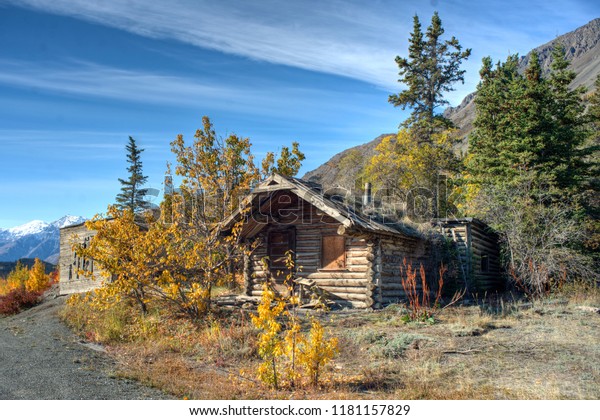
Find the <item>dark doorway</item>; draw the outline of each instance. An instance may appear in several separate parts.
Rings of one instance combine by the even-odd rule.
[[[287,254],[288,250],[293,252],[292,257],[295,257],[296,242],[295,237],[295,228],[289,228],[284,230],[273,230],[269,232],[268,239],[269,268],[273,277],[276,281],[276,289],[280,292],[284,292],[285,287],[277,287],[277,285],[283,286],[284,281],[289,273],[289,269],[286,265]]]

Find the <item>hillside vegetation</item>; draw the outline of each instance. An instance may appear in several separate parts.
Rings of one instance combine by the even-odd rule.
[[[47,274],[46,267],[39,259],[35,259],[33,265],[29,268],[20,261],[15,264],[13,269],[8,274],[5,278],[0,277],[0,315],[12,315],[37,304],[41,299],[44,292],[49,289],[51,285],[57,281],[57,272]]]

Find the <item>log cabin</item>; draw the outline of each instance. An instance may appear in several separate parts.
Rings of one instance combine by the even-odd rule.
[[[293,275],[296,282],[309,283],[326,292],[329,301],[337,306],[359,308],[379,308],[386,304],[402,300],[405,296],[401,281],[401,265],[406,258],[415,268],[423,264],[430,273],[434,273],[432,243],[423,235],[404,224],[383,220],[375,214],[362,212],[332,196],[323,194],[318,184],[275,174],[261,183],[243,201],[241,207],[224,222],[224,230],[230,229],[237,223],[241,224],[240,236],[247,244],[254,243],[258,244],[250,255],[245,256],[243,267],[245,294],[251,296],[261,296],[264,282],[272,281],[283,290],[284,277],[287,270],[285,262],[287,251],[292,251],[296,271]]]
[[[432,224],[437,227],[440,233],[448,238],[456,249],[456,256],[460,269],[460,277],[467,292],[482,292],[504,290],[505,282],[501,268],[501,259],[499,243],[499,235],[482,221],[475,218],[446,218],[435,220]]]

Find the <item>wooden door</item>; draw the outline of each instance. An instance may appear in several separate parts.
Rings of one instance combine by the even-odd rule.
[[[276,289],[280,292],[285,292],[284,281],[289,273],[289,268],[286,266],[287,252],[292,251],[295,257],[296,242],[295,239],[295,229],[290,228],[283,230],[274,230],[269,232],[268,239],[269,268],[273,277],[276,281]]]

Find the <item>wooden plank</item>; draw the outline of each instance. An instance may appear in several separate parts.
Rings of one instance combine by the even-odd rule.
[[[353,265],[349,265],[347,269],[351,272],[366,272],[369,268],[369,266],[367,265],[363,265],[351,264]]]
[[[332,286],[321,286],[319,283],[318,285],[321,289],[326,291],[329,293],[337,295],[343,294],[358,295],[362,295],[366,296],[367,289],[364,287],[354,287]]]
[[[364,309],[369,308],[372,306],[365,302],[350,301],[342,300],[336,300],[332,299],[332,303],[343,307],[350,306],[355,309]]]
[[[318,270],[316,273],[310,274],[307,276],[302,276],[307,278],[316,280],[321,279],[366,279],[365,273],[356,272],[340,271],[326,271]]]
[[[316,284],[320,287],[333,286],[340,287],[344,286],[351,287],[360,287],[365,288],[368,283],[368,281],[364,279],[352,279],[345,278],[341,279],[316,279]]]
[[[345,237],[336,235],[337,236],[324,236],[322,239],[322,267],[325,269],[337,269],[346,267],[345,241]]]

